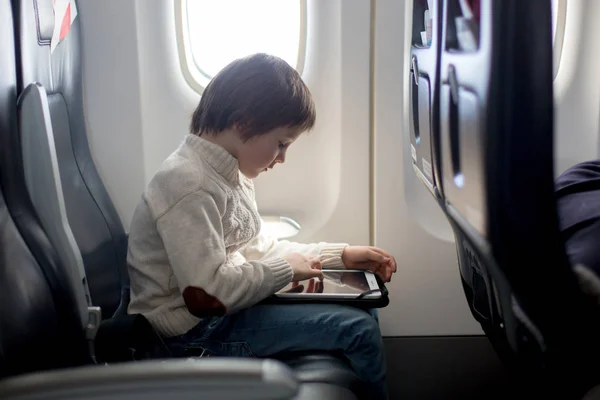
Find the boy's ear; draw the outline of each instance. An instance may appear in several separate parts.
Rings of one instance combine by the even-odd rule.
[[[232,129],[235,130],[238,134],[242,135],[245,130],[245,126],[240,122],[235,122],[234,124],[233,122]]]
[[[242,141],[246,142],[252,138],[253,137],[246,134],[247,130],[247,125],[244,124],[240,122],[237,122],[233,124],[233,128],[237,133]]]

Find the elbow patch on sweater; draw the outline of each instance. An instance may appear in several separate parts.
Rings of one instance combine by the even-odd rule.
[[[226,308],[220,300],[215,297],[210,295],[200,288],[191,286],[187,286],[183,292],[183,297],[186,305],[191,314],[199,318],[202,318],[218,316],[222,316],[226,314]]]

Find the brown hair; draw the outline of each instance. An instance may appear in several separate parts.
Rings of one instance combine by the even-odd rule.
[[[310,130],[315,124],[316,112],[310,91],[296,70],[283,60],[274,56],[260,53],[233,61],[220,71],[205,88],[198,106],[193,114],[190,126],[191,133],[201,135],[206,133],[214,135],[232,127],[239,130],[243,139],[247,140],[254,136],[261,135],[279,127],[289,127],[298,128],[302,131]]]

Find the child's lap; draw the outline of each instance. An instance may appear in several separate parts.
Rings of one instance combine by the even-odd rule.
[[[363,310],[352,307],[330,304],[314,304],[282,305],[264,304],[251,307],[230,315],[206,319],[186,334],[179,337],[169,344],[176,351],[183,351],[190,356],[197,355],[205,349],[216,355],[239,356],[252,356],[263,357],[282,352],[310,350],[344,350],[344,344],[358,335],[364,337],[378,345],[381,340],[378,322],[377,310]]]

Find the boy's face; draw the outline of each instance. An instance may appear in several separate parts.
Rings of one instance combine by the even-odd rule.
[[[240,171],[247,177],[251,179],[255,178],[261,173],[273,168],[275,164],[284,162],[287,148],[300,136],[301,132],[298,128],[280,127],[262,135],[254,137],[245,142],[242,142],[238,148],[237,155]]]

